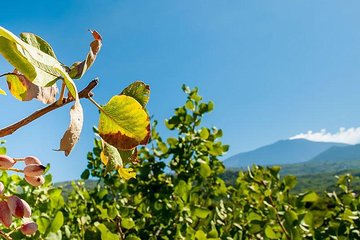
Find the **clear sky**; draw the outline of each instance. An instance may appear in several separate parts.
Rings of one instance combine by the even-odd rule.
[[[161,123],[173,113],[173,109],[184,102],[185,97],[181,90],[181,85],[198,86],[205,100],[214,100],[216,109],[203,122],[208,126],[216,126],[224,131],[223,141],[231,145],[230,151],[225,157],[282,139],[286,139],[311,130],[315,132],[325,129],[335,134],[340,127],[357,128],[360,124],[360,1],[292,1],[186,0],[138,1],[134,0],[72,1],[1,1],[0,25],[17,34],[24,31],[39,34],[52,45],[60,61],[69,65],[84,58],[88,50],[91,37],[86,29],[95,29],[103,35],[103,48],[91,70],[77,83],[79,90],[95,77],[100,77],[100,84],[95,91],[95,99],[102,104],[134,80],[144,80],[152,89],[149,111]],[[62,153],[52,151],[58,147],[60,140],[69,123],[69,107],[53,112],[6,138],[9,154],[15,157],[37,155],[46,163],[51,163],[55,181],[77,179],[86,165],[86,153],[92,149],[93,140],[92,126],[98,123],[98,110],[86,101],[82,101],[85,113],[85,122],[80,141],[67,159]],[[0,123],[2,128],[43,106],[37,101],[22,103],[9,96],[0,98]],[[1,57],[0,72],[10,72],[11,68]],[[0,79],[0,88],[6,88],[5,79]],[[162,134],[169,134],[161,125],[160,130]]]

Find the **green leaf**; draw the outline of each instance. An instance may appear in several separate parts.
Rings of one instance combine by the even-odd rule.
[[[46,236],[45,240],[62,240],[62,235],[61,231],[57,231],[56,233],[52,232],[51,232]]]
[[[317,193],[313,192],[310,192],[308,193],[303,197],[302,202],[314,202],[318,201],[319,197]]]
[[[121,226],[126,229],[131,229],[135,227],[135,224],[132,218],[123,218],[121,221]]]
[[[283,180],[283,181],[287,190],[288,188],[289,190],[294,188],[295,187],[297,183],[296,176],[285,176]]]
[[[188,197],[189,191],[191,187],[183,180],[180,180],[176,186],[175,185],[175,190],[174,192],[184,200],[182,201],[186,201]]]
[[[200,132],[200,137],[205,140],[208,139],[208,138],[210,134],[209,130],[206,128],[202,128]]]
[[[190,100],[188,100],[185,105],[186,108],[193,111],[195,108],[195,107],[194,103]]]
[[[144,83],[140,81],[137,81],[131,84],[122,91],[120,95],[124,95],[132,97],[138,101],[143,107],[145,107],[149,100],[150,94],[150,87]]]
[[[258,214],[254,212],[250,212],[247,216],[247,219],[249,222],[254,221],[261,221],[262,219],[262,217]]]
[[[119,240],[119,236],[118,235],[111,232],[110,231],[104,224],[95,223],[95,226],[98,228],[101,233],[101,239],[104,240]]]
[[[88,179],[90,175],[90,171],[87,169],[86,170],[85,169],[81,175],[81,179],[86,180]]]
[[[6,155],[7,150],[6,149],[5,147],[0,147],[0,155]]]
[[[211,213],[211,211],[207,209],[199,207],[196,207],[193,214],[197,217],[204,219],[205,218]]]
[[[54,189],[49,190],[49,194],[48,197],[50,201],[50,204],[51,208],[56,209],[58,209],[64,206],[65,204],[65,202],[63,196],[61,195],[62,191],[62,190],[58,188],[54,188]]]
[[[272,239],[278,239],[278,237],[271,227],[268,225],[265,227],[265,234],[267,238]]]
[[[128,235],[126,238],[126,240],[142,240],[140,238],[134,235]]]
[[[292,226],[294,222],[298,220],[298,216],[297,216],[296,212],[292,211],[294,210],[289,210],[287,211],[286,211],[284,216],[286,223],[290,226]]]
[[[20,38],[25,42],[31,45],[45,53],[51,56],[56,59],[56,56],[50,44],[40,37],[32,33],[27,33],[25,32],[20,34]]]
[[[199,230],[195,233],[195,236],[196,240],[206,240],[207,238],[206,239],[206,234],[201,229]]]
[[[25,42],[4,28],[0,27],[0,54],[2,54],[7,61],[11,64],[28,79],[36,85],[45,87],[53,84],[55,80],[59,78],[62,75],[55,69],[60,69],[64,70],[62,66],[58,60]]]
[[[211,175],[211,169],[207,163],[200,163],[200,175],[204,178],[206,178]]]
[[[58,211],[56,214],[54,219],[51,224],[50,228],[50,232],[52,232],[56,233],[62,226],[64,222],[64,217],[61,211]]]
[[[50,221],[48,217],[43,216],[39,217],[36,221],[36,222],[38,226],[38,231],[43,234],[46,232],[50,224]]]
[[[139,102],[132,97],[124,95],[113,96],[106,105],[100,108],[100,115],[98,131],[100,135],[105,141],[118,149],[127,150],[131,149],[141,144],[147,144],[150,136],[150,121],[147,113]]]
[[[116,170],[123,166],[123,164],[121,156],[118,150],[113,146],[103,141],[103,152],[102,152],[106,158],[106,160],[103,160],[103,162],[106,166],[106,171],[104,172],[108,173],[114,170]]]

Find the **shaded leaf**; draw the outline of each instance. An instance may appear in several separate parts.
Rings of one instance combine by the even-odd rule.
[[[118,149],[127,150],[132,149],[140,144],[147,144],[150,136],[150,122],[148,114],[143,108],[140,103],[130,96],[119,95],[111,98],[107,104],[101,108],[98,131],[100,135],[105,141]]]
[[[109,144],[104,141],[102,141],[103,147],[103,149],[100,156],[102,161],[106,166],[106,171],[104,172],[108,173],[114,170],[116,170],[123,166],[123,163],[120,154],[117,149],[113,146]]]
[[[50,44],[40,37],[32,33],[27,33],[25,32],[20,34],[20,38],[25,42],[33,46],[43,52],[51,56],[56,59],[56,56]]]
[[[85,73],[92,65],[96,59],[97,55],[101,48],[102,44],[102,39],[99,33],[95,31],[90,31],[94,38],[94,40],[90,45],[90,49],[85,60],[81,62],[77,62],[73,64],[70,68],[69,74],[72,78],[77,79],[81,78]]]
[[[119,176],[127,180],[136,176],[136,174],[130,167],[129,169],[125,168],[124,167],[125,163],[124,162],[134,161],[134,159],[136,159],[137,154],[137,150],[136,149],[130,150],[125,151],[116,149],[115,147],[109,144],[102,140],[103,144],[103,150],[100,155],[101,160],[106,166],[106,173],[110,172],[114,170],[118,170]]]
[[[135,81],[137,82],[132,83],[121,92],[121,95],[126,95],[132,97],[138,101],[143,107],[145,107],[149,100],[150,92],[150,87],[144,83],[140,81]]]

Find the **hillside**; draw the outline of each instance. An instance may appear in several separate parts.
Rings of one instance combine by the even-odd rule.
[[[341,146],[336,146],[332,147],[325,151],[319,154],[308,161],[302,163],[292,164],[282,166],[282,174],[301,175],[307,174],[324,173],[330,173],[349,170],[356,169],[360,169],[360,144],[355,145]]]
[[[333,147],[339,147],[348,146],[345,144],[338,143],[316,142],[310,141],[303,139],[295,139],[293,140],[282,140],[269,145],[258,148],[252,151],[237,154],[225,160],[224,163],[227,168],[236,168],[234,169],[242,168],[253,165],[253,164],[266,166],[299,163],[307,161],[313,158],[323,152]]]

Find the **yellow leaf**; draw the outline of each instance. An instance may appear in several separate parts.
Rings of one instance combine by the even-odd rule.
[[[112,97],[108,103],[99,110],[101,110],[98,129],[100,135],[105,141],[118,149],[125,150],[130,150],[141,144],[147,144],[150,136],[150,122],[149,117],[146,111],[138,101],[132,97],[124,95],[119,95]]]
[[[5,91],[0,88],[0,94],[3,95],[7,95]]]
[[[100,158],[103,164],[106,165],[107,165],[108,161],[108,159],[106,155],[105,156],[104,151],[101,151]]]
[[[118,172],[121,178],[126,179],[124,180],[129,180],[129,179],[137,177],[136,176],[136,172],[131,168],[120,168],[119,167]]]

